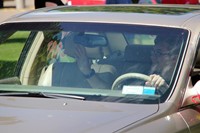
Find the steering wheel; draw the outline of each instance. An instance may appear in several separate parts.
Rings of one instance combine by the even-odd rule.
[[[125,74],[124,74],[120,76],[113,82],[111,90],[112,89],[113,90],[120,84],[124,81],[130,79],[138,79],[146,81],[147,81],[151,78],[149,76],[144,74],[138,73],[127,73]]]

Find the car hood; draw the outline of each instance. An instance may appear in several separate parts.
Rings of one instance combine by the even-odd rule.
[[[151,105],[147,105],[115,103],[101,102],[86,101],[67,99],[60,99],[38,98],[12,97],[0,96],[0,128],[2,132],[9,133],[17,133],[15,132],[24,133],[64,133],[68,132],[75,133],[93,132],[97,133],[108,132],[113,132],[118,130],[128,125],[132,124],[153,114],[158,111],[158,104]]]

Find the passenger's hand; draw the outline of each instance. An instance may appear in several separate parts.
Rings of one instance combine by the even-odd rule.
[[[75,57],[77,61],[77,63],[81,72],[86,75],[91,72],[91,67],[90,69],[91,65],[88,59],[85,48],[83,46],[79,45],[77,45],[75,49]]]

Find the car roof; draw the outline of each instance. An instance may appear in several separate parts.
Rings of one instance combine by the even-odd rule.
[[[200,18],[200,7],[196,5],[186,5],[188,6],[182,5],[139,5],[130,4],[126,5],[110,5],[88,6],[64,6],[45,8],[40,9],[31,11],[26,13],[14,16],[5,22],[91,22],[96,23],[94,22],[107,23],[121,23],[134,24],[155,25],[166,26],[179,27],[183,26],[187,21],[192,19],[195,17]]]

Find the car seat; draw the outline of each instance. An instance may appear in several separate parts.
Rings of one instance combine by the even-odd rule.
[[[151,57],[150,59],[152,48],[154,47],[151,45],[127,45],[125,49],[123,63],[123,68],[121,72],[121,74],[131,72],[146,73],[145,71],[150,68],[151,64]]]

